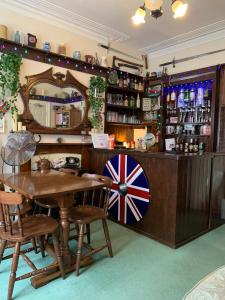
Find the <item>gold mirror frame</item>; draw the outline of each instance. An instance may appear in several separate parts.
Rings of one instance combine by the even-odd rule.
[[[58,73],[53,74],[53,67],[42,73],[37,74],[25,77],[27,81],[27,83],[21,87],[20,92],[23,101],[24,107],[24,112],[19,117],[19,118],[27,128],[30,131],[34,133],[49,134],[87,134],[91,127],[88,118],[88,113],[90,105],[87,94],[87,87],[80,83],[68,70],[66,74]],[[36,121],[33,116],[29,108],[30,94],[31,89],[38,83],[46,83],[62,88],[70,87],[75,88],[79,91],[84,98],[85,104],[85,108],[83,116],[81,123],[76,126],[68,128],[55,128],[47,127],[43,126]]]

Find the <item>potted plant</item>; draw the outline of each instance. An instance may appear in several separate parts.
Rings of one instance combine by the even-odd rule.
[[[11,113],[13,117],[18,110],[16,104],[16,102],[18,94],[20,87],[20,77],[19,79],[20,71],[20,67],[22,63],[22,57],[19,55],[12,53],[3,53],[0,57],[0,118],[2,118],[9,110]]]
[[[103,93],[105,92],[106,85],[105,80],[98,76],[94,76],[90,78],[89,93],[89,99],[90,103],[91,115],[90,119],[92,127],[93,127],[94,131],[97,131],[102,130],[103,126],[102,109],[103,109],[104,99]]]

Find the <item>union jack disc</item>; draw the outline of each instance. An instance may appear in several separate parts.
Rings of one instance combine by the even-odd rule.
[[[143,217],[147,211],[149,206],[150,192],[149,184],[141,165],[136,162],[133,158],[128,155],[121,154],[115,156],[108,160],[104,168],[103,173],[104,175],[112,178],[113,184],[109,201],[109,211],[111,216],[122,224],[132,224],[140,221]]]

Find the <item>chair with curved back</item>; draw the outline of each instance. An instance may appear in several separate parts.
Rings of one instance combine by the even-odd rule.
[[[58,266],[62,277],[64,278],[65,274],[57,234],[59,226],[57,221],[45,215],[34,215],[25,217],[21,217],[20,206],[23,202],[23,197],[17,193],[7,193],[3,191],[0,191],[0,237],[2,240],[2,245],[0,251],[0,264],[3,256],[2,248],[4,250],[6,242],[10,242],[15,247],[11,268],[8,290],[8,300],[11,300],[15,282],[24,279],[47,272],[53,268]],[[21,244],[25,243],[33,238],[38,238],[47,234],[51,234],[52,236],[54,248],[56,256],[56,263],[38,270],[31,260],[26,256],[24,251],[21,251]],[[17,277],[16,274],[20,254],[25,261],[33,270],[33,271]],[[13,214],[16,218],[14,222],[12,219],[12,215],[10,212],[10,207],[17,207]]]
[[[69,221],[79,227],[78,243],[76,257],[76,275],[79,275],[80,264],[82,256],[81,250],[82,251],[84,236],[84,226],[89,224],[89,231],[90,229],[90,224],[97,220],[101,220],[102,222],[106,243],[104,245],[94,249],[89,246],[89,252],[84,256],[86,257],[90,256],[104,249],[104,248],[108,248],[109,254],[113,258],[112,248],[106,219],[108,214],[108,205],[112,183],[113,183],[111,179],[105,176],[94,174],[88,174],[86,173],[81,176],[84,178],[94,180],[104,183],[106,187],[96,190],[83,192],[83,196],[82,203],[78,206],[72,208],[69,218]]]

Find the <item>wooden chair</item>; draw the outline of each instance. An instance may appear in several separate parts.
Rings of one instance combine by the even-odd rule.
[[[52,210],[56,208],[58,208],[58,204],[56,200],[53,198],[42,198],[44,199],[39,199],[35,200],[35,204],[40,208],[44,208],[48,210],[47,215],[50,216],[52,215]],[[77,176],[79,172],[79,170],[78,169],[74,169],[60,168],[59,171],[60,172],[68,173]]]
[[[22,196],[17,193],[7,193],[3,191],[0,191],[0,238],[3,240],[0,248],[0,264],[3,256],[3,250],[5,247],[6,242],[11,242],[15,247],[11,269],[8,290],[8,300],[11,300],[15,282],[24,279],[47,272],[52,269],[58,266],[62,277],[64,278],[65,274],[58,240],[57,233],[59,226],[57,221],[45,215],[34,215],[22,218],[21,216],[20,207],[23,201]],[[32,239],[46,235],[47,234],[51,234],[53,239],[53,243],[56,256],[56,263],[38,270],[31,260],[25,255],[25,251],[21,251],[21,244]],[[17,268],[20,254],[26,262],[33,270],[32,272],[16,277]],[[16,206],[16,221],[12,222],[12,215],[10,212],[10,208]]]
[[[20,213],[22,217],[27,216],[32,210],[32,206],[27,199],[20,205]],[[35,253],[38,253],[37,249],[36,240],[33,238],[31,242],[32,242],[32,244],[33,248],[30,248],[27,250],[33,251],[34,249]],[[10,210],[11,215],[15,217],[16,209],[15,205],[13,208],[11,205]],[[5,187],[3,183],[1,181],[0,183],[0,191],[5,191]],[[11,248],[12,246],[11,244],[7,245],[7,243],[6,242],[5,248]],[[12,257],[12,255],[9,255],[4,258],[5,259],[7,259]],[[0,215],[0,221],[1,219],[1,213]],[[3,253],[4,251],[6,249],[3,249]],[[41,246],[40,248],[42,248]],[[26,251],[28,252],[30,251]]]
[[[69,221],[74,224],[79,226],[78,244],[77,248],[76,259],[76,275],[79,275],[80,264],[82,256],[81,251],[82,251],[84,236],[84,226],[89,225],[93,222],[101,219],[104,231],[106,242],[104,245],[94,249],[91,246],[88,253],[84,257],[90,256],[102,250],[107,247],[109,252],[109,256],[113,257],[112,249],[106,218],[107,220],[107,215],[108,205],[112,183],[113,183],[111,179],[107,177],[99,175],[86,173],[81,176],[85,178],[98,181],[105,183],[105,187],[97,190],[89,191],[84,192],[83,197],[83,201],[81,205],[72,208],[71,213],[69,217]]]

